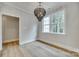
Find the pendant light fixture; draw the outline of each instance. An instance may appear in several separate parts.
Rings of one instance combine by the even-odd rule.
[[[41,2],[39,2],[39,5],[36,9],[35,7],[34,14],[37,18],[39,20],[37,21],[42,21],[42,20],[46,13],[45,9],[41,7]]]

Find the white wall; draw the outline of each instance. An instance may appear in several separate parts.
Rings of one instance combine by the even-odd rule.
[[[19,24],[20,24],[19,27],[20,25],[19,30],[19,36],[20,44],[22,44],[30,42],[36,40],[37,28],[37,22],[35,20],[34,15],[29,14],[27,10],[27,12],[23,12],[23,11],[8,5],[4,5],[1,10],[0,15],[0,29],[1,27],[0,32],[0,48],[2,48],[2,16],[3,14],[6,15],[12,16],[19,17],[19,21],[20,19]]]
[[[40,28],[39,33],[38,40],[42,40],[53,44],[57,44],[66,48],[79,49],[79,4],[77,3],[70,3],[64,6],[65,10],[65,28],[66,32],[64,33],[67,33],[63,35],[62,33],[61,35],[57,34],[43,33],[41,32],[42,30],[41,22],[39,25],[39,30]]]
[[[2,28],[1,30],[2,26],[2,23],[1,16],[0,17],[0,51],[2,48]],[[1,11],[2,5],[0,2],[0,15],[1,15]]]

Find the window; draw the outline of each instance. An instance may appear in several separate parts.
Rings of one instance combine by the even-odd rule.
[[[60,10],[62,11],[57,11],[57,12],[52,14],[52,15],[45,17],[43,20],[42,28],[43,32],[47,32],[51,33],[62,34],[64,33],[64,10]]]
[[[44,28],[43,26],[43,32],[49,32],[50,30],[49,31],[50,25],[50,20],[49,22],[50,18],[49,17],[45,17],[43,20],[44,22],[43,24]]]

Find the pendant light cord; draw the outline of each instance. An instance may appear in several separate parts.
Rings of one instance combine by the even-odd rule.
[[[39,4],[40,7],[42,2],[38,2]]]

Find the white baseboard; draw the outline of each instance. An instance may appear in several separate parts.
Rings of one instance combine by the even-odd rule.
[[[61,44],[56,44],[64,48],[68,49],[72,51],[78,52],[79,54],[79,48],[75,48],[70,46],[68,46]]]
[[[51,41],[41,40],[42,41],[49,43],[53,45],[56,45],[61,47],[72,51],[79,52],[79,48],[76,48],[66,45],[63,44],[58,42],[51,42],[53,43],[49,42]]]
[[[26,44],[32,42],[36,40],[28,40],[30,41],[25,41],[20,43],[20,45]]]

